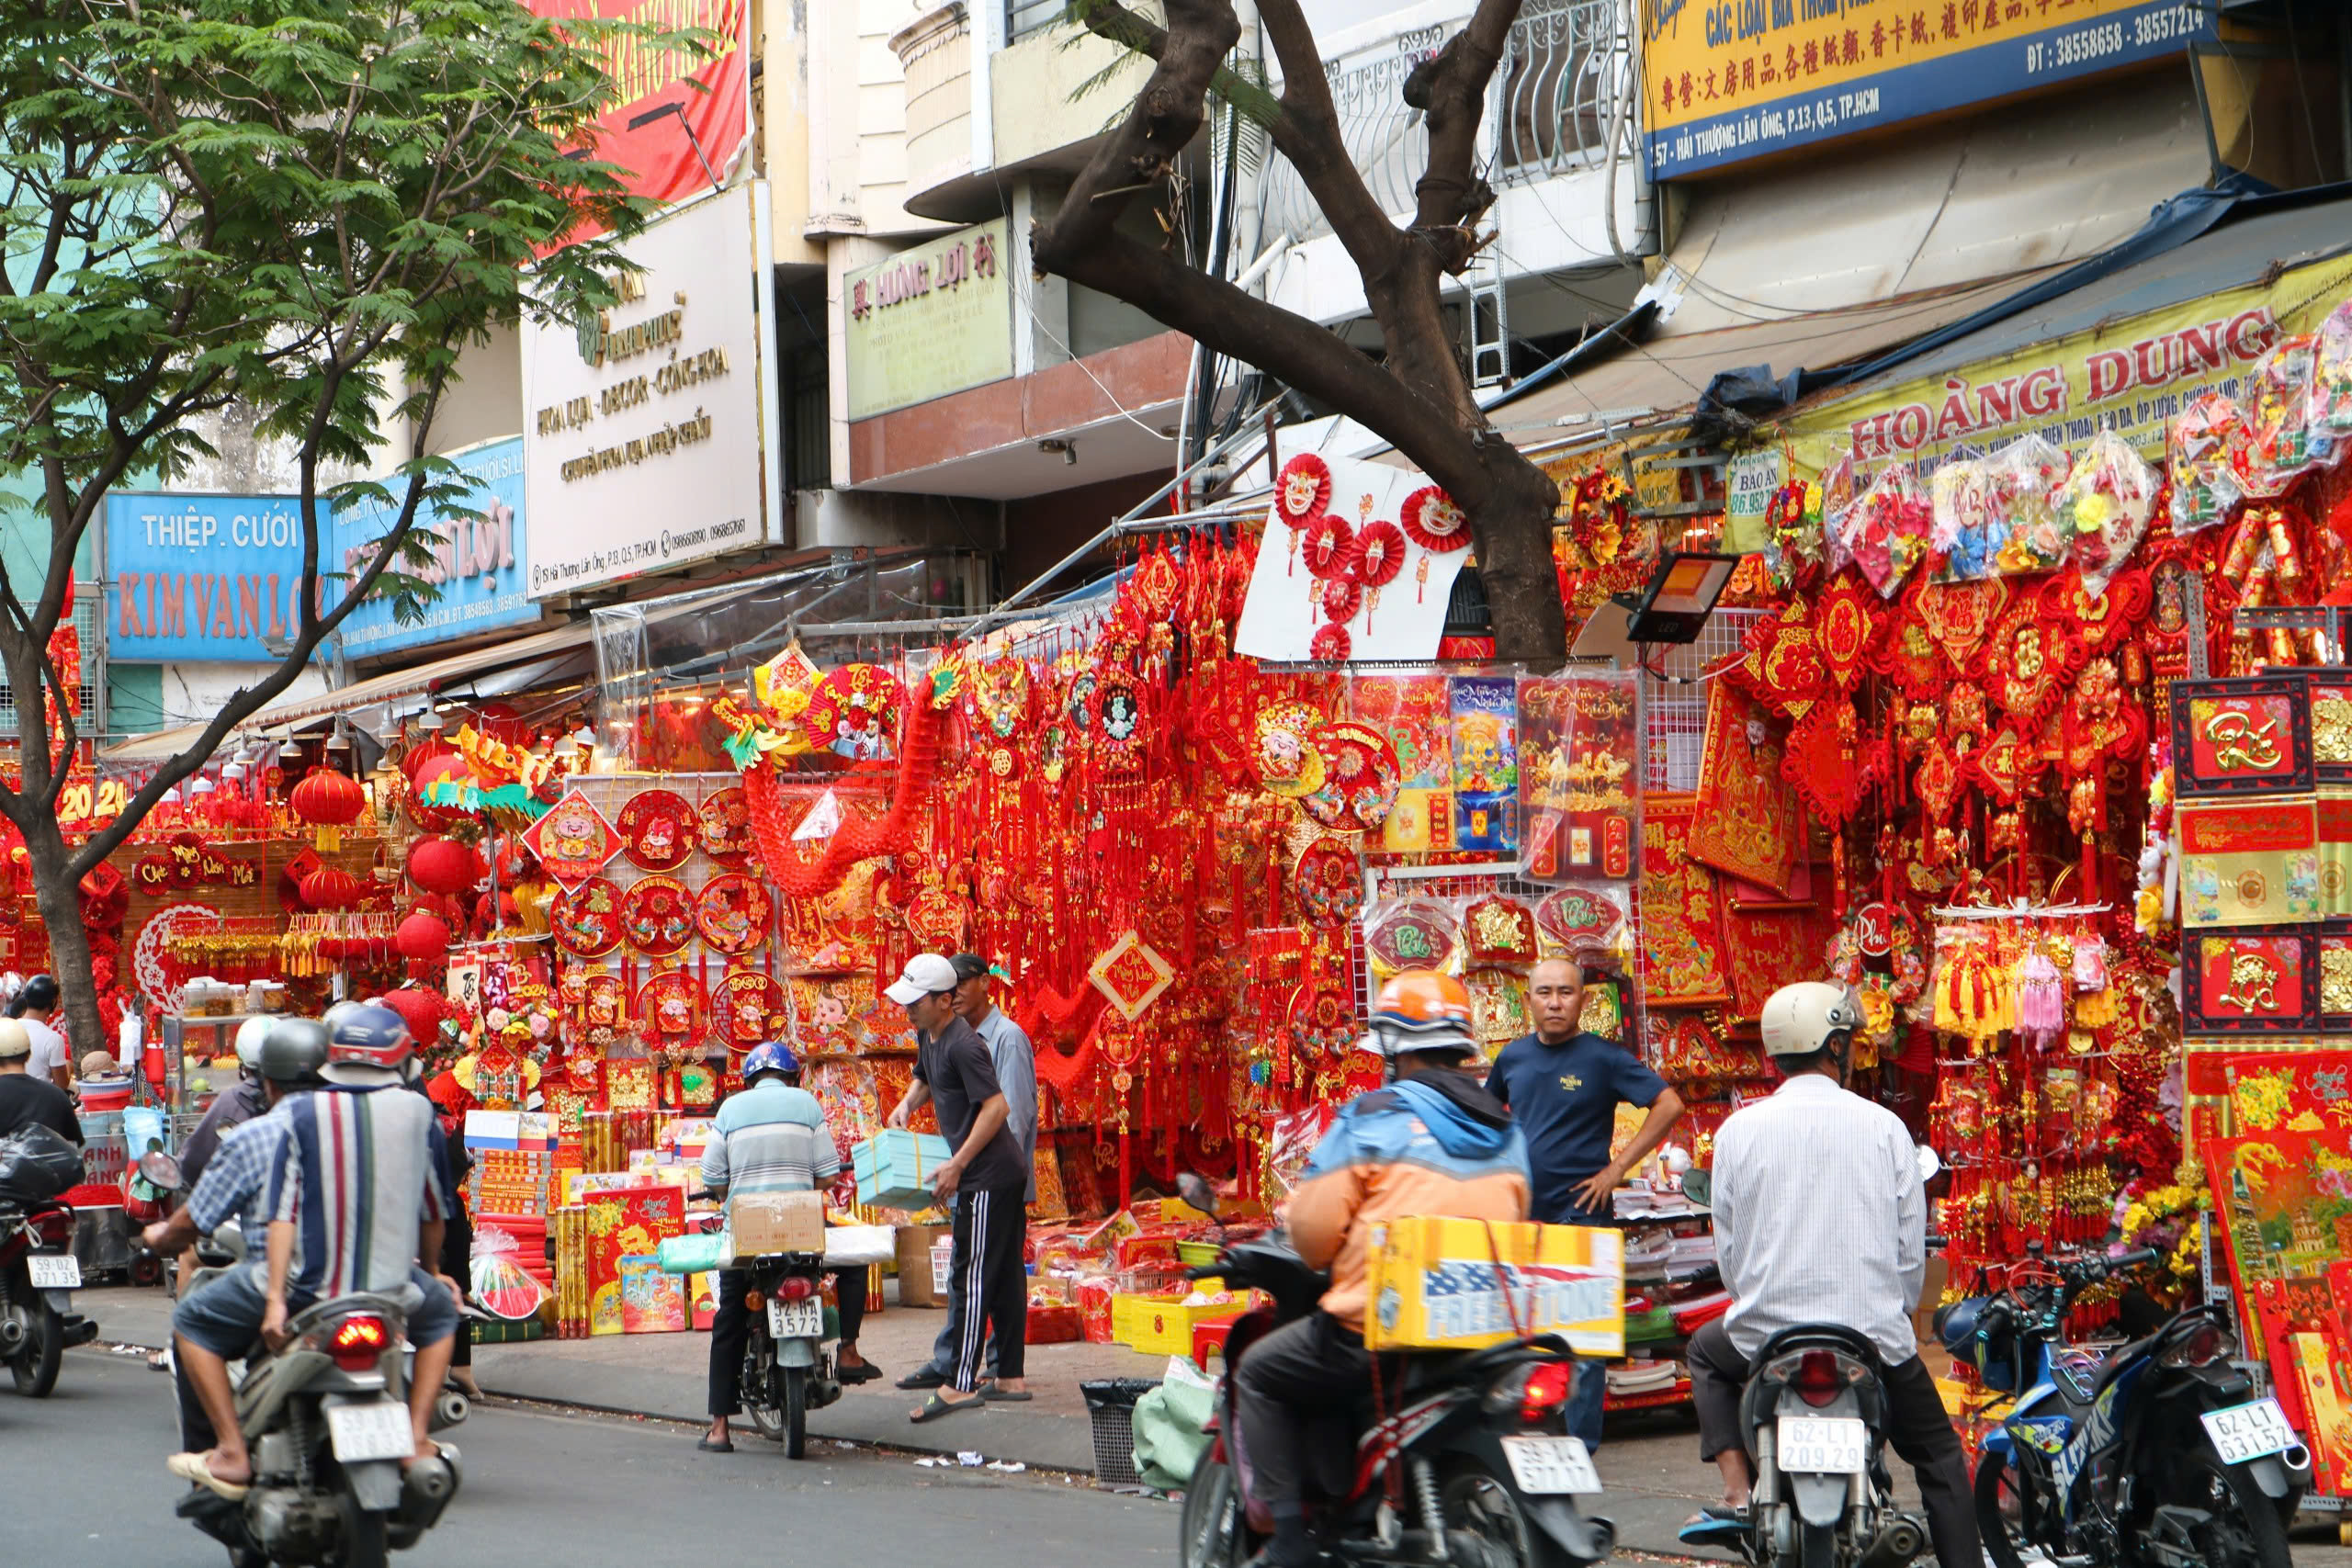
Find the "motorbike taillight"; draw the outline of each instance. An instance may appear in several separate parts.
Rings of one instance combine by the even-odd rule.
[[[1521,1424],[1532,1426],[1542,1424],[1568,1400],[1574,1387],[1576,1370],[1572,1362],[1556,1361],[1542,1364],[1530,1371],[1523,1387],[1521,1403]]]
[[[1835,1353],[1826,1349],[1815,1349],[1804,1352],[1796,1375],[1789,1381],[1788,1386],[1798,1393],[1807,1404],[1818,1408],[1830,1404],[1847,1383],[1839,1374]]]
[[[383,1352],[391,1346],[390,1327],[379,1317],[360,1314],[339,1321],[327,1337],[326,1351],[340,1369],[347,1372],[372,1371]]]
[[[74,1214],[70,1209],[52,1209],[32,1215],[28,1222],[30,1228],[42,1246],[60,1247],[68,1246],[72,1241],[75,1227]]]
[[[817,1286],[814,1280],[805,1277],[790,1277],[780,1280],[775,1288],[775,1294],[777,1299],[787,1302],[797,1302],[806,1300],[816,1292]]]

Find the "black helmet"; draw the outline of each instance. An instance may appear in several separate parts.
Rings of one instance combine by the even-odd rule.
[[[272,1022],[260,1046],[258,1071],[265,1079],[290,1088],[312,1088],[322,1082],[321,1072],[328,1057],[329,1031],[323,1023],[309,1019],[288,1018]]]
[[[26,1012],[47,1013],[56,1008],[60,994],[59,983],[52,975],[41,973],[29,976],[12,1003],[11,1016],[21,1016]]]

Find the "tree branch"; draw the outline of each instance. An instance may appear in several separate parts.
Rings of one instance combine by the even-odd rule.
[[[1485,109],[1487,90],[1521,8],[1522,0],[1481,0],[1464,30],[1446,44],[1426,85],[1429,155],[1425,172],[1416,186],[1417,206],[1413,227],[1418,236],[1437,250],[1442,266],[1450,274],[1463,270],[1477,247],[1468,229],[1493,203],[1494,192],[1474,171],[1479,128]],[[1408,102],[1415,85],[1408,82]]]

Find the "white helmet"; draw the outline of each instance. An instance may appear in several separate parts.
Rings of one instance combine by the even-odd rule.
[[[262,1044],[273,1027],[273,1020],[264,1017],[254,1017],[247,1020],[240,1026],[234,1038],[234,1049],[241,1073],[249,1077],[258,1077],[260,1067]]]
[[[1828,1046],[1834,1034],[1858,1032],[1865,1022],[1860,1006],[1850,988],[1824,982],[1798,982],[1780,988],[1768,1000],[1761,1012],[1761,1032],[1765,1053],[1773,1057],[1811,1055]]]

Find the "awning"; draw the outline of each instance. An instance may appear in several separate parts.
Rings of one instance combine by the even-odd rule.
[[[435,660],[377,675],[345,687],[265,708],[238,728],[244,731],[270,731],[439,692],[472,679],[526,665],[543,666],[550,676],[558,671],[557,660],[587,649],[594,633],[590,622],[582,620]],[[159,763],[198,743],[206,726],[189,725],[138,737],[105,751],[99,761],[110,764]]]

